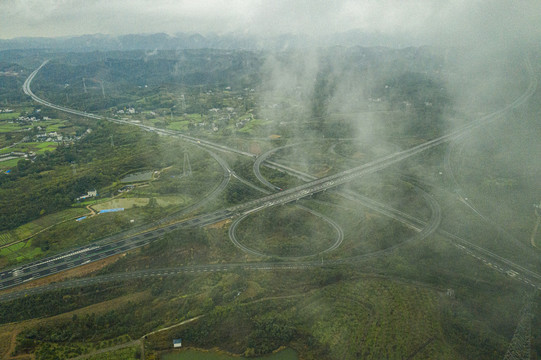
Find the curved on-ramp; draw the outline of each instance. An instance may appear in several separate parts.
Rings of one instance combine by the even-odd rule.
[[[236,227],[252,213],[247,213],[236,219],[231,225],[228,232],[230,239],[234,245],[245,253],[261,257],[271,257],[284,260],[297,260],[309,258],[333,251],[340,246],[343,241],[344,236],[343,231],[339,225],[335,221],[316,211],[300,205],[295,206],[310,213],[328,223],[336,232],[336,239],[329,247],[316,253],[302,256],[280,256],[264,253],[250,248],[242,244],[236,237]]]
[[[407,150],[386,156],[377,161],[358,168],[351,169],[341,174],[342,180],[333,176],[319,181],[328,182],[319,188],[327,188],[344,182],[355,176],[376,171],[440,144],[446,142],[486,123],[500,117],[506,112],[524,103],[534,92],[537,87],[537,78],[532,75],[528,89],[517,99],[502,109],[479,119],[448,134]],[[320,262],[292,262],[288,263],[268,263],[207,265],[207,269],[202,271],[203,267],[191,267],[176,271],[170,270],[169,275],[173,275],[179,271],[185,272],[206,271],[224,271],[234,267],[242,267],[248,269],[277,269],[300,268],[318,266]],[[30,91],[30,83],[35,75],[46,63],[45,62],[30,75],[23,87],[24,91],[36,101],[46,106],[78,115],[101,120],[102,117],[54,105],[38,98]],[[539,274],[525,269],[514,263],[451,234],[445,234],[455,241],[465,245],[483,254],[493,257],[510,266],[524,271],[537,279],[541,278]],[[436,228],[440,218],[439,207],[432,209],[432,217],[427,226],[417,234],[421,239],[433,231],[432,227]],[[70,281],[65,283],[66,287],[74,286],[79,286],[75,283],[85,284],[85,282],[100,281],[100,277]],[[348,261],[358,261],[372,254],[367,254],[357,257],[330,261],[326,264],[341,263]],[[103,280],[110,281],[128,277],[132,274],[104,275]],[[31,290],[36,293],[42,289],[46,291],[48,287]],[[527,61],[528,72],[533,73],[531,66]],[[127,123],[120,120],[106,119],[114,122]],[[381,252],[391,251],[393,249],[385,249]],[[167,133],[159,128],[154,130]],[[53,285],[63,287],[62,283]],[[208,270],[209,266],[213,270]],[[4,299],[3,295],[0,299]]]

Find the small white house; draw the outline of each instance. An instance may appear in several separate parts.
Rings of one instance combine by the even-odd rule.
[[[182,347],[182,339],[173,339],[173,346],[174,348],[178,348]]]
[[[76,201],[83,200],[92,197],[96,197],[97,195],[97,190],[91,190],[93,191],[88,191],[86,195],[83,195],[77,198]]]

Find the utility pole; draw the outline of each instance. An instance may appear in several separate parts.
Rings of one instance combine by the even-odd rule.
[[[84,93],[87,93],[86,82],[85,84],[85,79],[83,76],[82,82],[83,80]]]
[[[184,94],[181,94],[181,98],[182,108],[183,113],[184,113],[186,109],[185,98]]]
[[[189,158],[189,154],[187,153],[188,152],[184,153],[184,159],[183,172],[183,176],[190,176],[192,175],[192,171]]]

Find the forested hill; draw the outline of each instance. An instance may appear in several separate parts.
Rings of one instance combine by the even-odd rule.
[[[317,37],[301,34],[284,34],[272,37],[260,38],[239,33],[218,34],[178,33],[171,35],[163,33],[149,34],[134,34],[117,36],[97,34],[68,37],[47,38],[33,37],[25,37],[10,39],[0,39],[0,50],[13,49],[52,49],[58,51],[74,51],[78,52],[118,50],[122,51],[137,50],[164,50],[203,49],[207,48],[237,50],[241,49],[254,50],[277,50],[338,45],[343,46],[385,46],[398,48],[403,47],[406,42],[395,36],[392,37],[377,33],[367,33],[354,30],[348,32]],[[407,43],[411,45],[411,40]]]

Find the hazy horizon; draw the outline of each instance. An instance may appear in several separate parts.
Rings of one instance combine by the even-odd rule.
[[[26,0],[4,1],[0,2],[0,15],[2,26],[0,38],[7,39],[22,37],[68,37],[92,34],[117,35],[163,33],[170,34],[183,33],[214,34],[221,35],[233,33],[258,38],[272,37],[287,34],[299,35],[304,34],[318,38],[355,30],[365,34],[376,34],[391,38],[398,38],[407,45],[439,45],[448,46],[496,43],[504,46],[517,42],[538,42],[541,38],[541,2],[533,0],[511,3],[502,0],[492,1],[483,0],[472,2],[454,0],[444,3],[434,0],[401,1],[393,0],[378,1],[364,0],[360,1],[340,0],[331,4],[324,1],[276,1],[269,3],[260,0],[248,1],[237,0],[233,1],[210,0],[198,2],[160,0],[156,1],[140,0],[127,2],[118,0],[88,2],[79,0]]]

